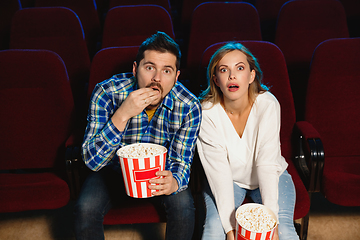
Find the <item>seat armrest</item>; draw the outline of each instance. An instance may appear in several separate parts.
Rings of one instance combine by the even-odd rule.
[[[66,156],[65,160],[68,178],[69,179],[69,183],[70,191],[72,199],[76,199],[79,194],[80,190],[80,173],[82,158],[81,159],[80,147],[75,145],[76,146],[67,146],[66,149]]]
[[[295,155],[294,160],[294,164],[298,171],[300,176],[302,179],[309,192],[317,192],[320,190],[320,186],[324,163],[324,152],[320,134],[317,131],[311,124],[305,121],[300,121],[295,123],[294,132]]]
[[[78,133],[73,133],[67,140],[65,144],[66,149],[65,160],[66,167],[71,197],[72,199],[76,199],[78,196],[80,191],[81,183],[81,168],[82,170],[84,164],[83,163],[81,153],[81,145],[80,134]]]

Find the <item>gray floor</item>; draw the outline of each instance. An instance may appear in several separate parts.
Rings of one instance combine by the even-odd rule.
[[[66,206],[56,210],[49,210],[33,211],[17,213],[0,213],[0,240],[74,240],[72,229],[72,215],[73,201]],[[308,240],[325,240],[360,239],[360,207],[342,207],[330,203],[320,194],[313,194],[308,237]],[[107,240],[123,239],[126,240],[160,240],[164,239],[166,223],[159,224],[141,224],[114,226],[105,226],[105,236]]]

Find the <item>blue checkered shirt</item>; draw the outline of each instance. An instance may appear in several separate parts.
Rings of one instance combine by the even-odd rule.
[[[178,81],[159,106],[150,122],[145,110],[140,114],[131,118],[128,122],[124,131],[120,131],[116,128],[111,120],[111,117],[130,93],[138,88],[136,79],[129,73],[124,73],[115,75],[109,79],[97,84],[92,94],[87,120],[88,122],[82,147],[82,154],[86,165],[93,171],[97,171],[105,166],[110,165],[118,171],[120,171],[120,166],[116,152],[120,147],[135,143],[154,143],[162,145],[168,149],[167,160],[165,169],[171,171],[179,186],[178,192],[187,188],[190,175],[190,169],[194,152],[201,121],[201,106],[197,98],[180,83]]]

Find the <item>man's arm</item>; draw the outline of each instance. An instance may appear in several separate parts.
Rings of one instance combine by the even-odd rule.
[[[121,139],[125,128],[129,119],[141,113],[152,101],[156,100],[159,96],[158,92],[148,88],[139,89],[130,93],[122,103],[119,108],[114,111],[113,106],[116,105],[111,98],[100,85],[97,85],[92,96],[88,116],[88,123],[82,148],[82,152],[85,163],[92,171],[97,171],[108,164],[113,158],[117,150],[120,146]],[[148,101],[144,102],[146,98]]]
[[[152,194],[155,195],[169,195],[187,189],[190,175],[190,171],[196,142],[200,127],[201,119],[201,105],[197,102],[192,107],[186,117],[185,117],[181,126],[176,133],[172,141],[168,150],[168,157],[170,160],[170,165],[169,170],[157,172],[157,176],[162,176],[162,178],[150,180],[150,183],[158,185],[149,185],[149,189],[158,190]]]

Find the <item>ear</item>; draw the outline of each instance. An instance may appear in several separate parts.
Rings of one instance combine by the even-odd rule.
[[[254,69],[251,71],[251,74],[249,84],[250,84],[254,81],[256,74],[256,73]]]
[[[175,83],[176,83],[180,74],[180,70],[177,70],[175,81]]]
[[[215,85],[219,87],[218,78],[214,75],[213,74],[212,80],[214,81]]]
[[[133,63],[133,71],[132,71],[134,76],[136,77],[137,68],[137,64],[135,60]]]

